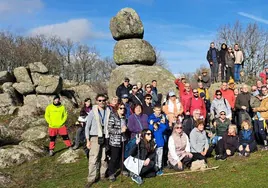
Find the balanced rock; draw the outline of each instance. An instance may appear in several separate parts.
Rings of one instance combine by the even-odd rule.
[[[36,72],[37,73],[48,73],[48,70],[46,66],[41,62],[33,62],[35,63],[30,63],[29,66],[29,68],[31,72],[32,73]]]
[[[13,82],[15,80],[13,76],[14,75],[12,75],[7,71],[1,71],[0,74],[0,85],[4,84],[6,82]]]
[[[18,67],[14,69],[14,75],[16,79],[17,82],[23,82],[32,83],[32,82],[27,69],[24,67]]]
[[[37,87],[36,88],[36,92],[39,94],[53,94],[60,93],[60,92],[62,89],[62,81],[61,77],[57,76],[49,75],[43,75],[39,77],[39,82]]]
[[[176,91],[176,88],[174,82],[175,78],[173,74],[172,74],[167,70],[162,67],[158,66],[154,66],[134,65],[122,65],[113,70],[111,74],[108,91],[109,96],[115,96],[115,92],[118,86],[123,83],[124,77],[128,77],[130,79],[130,83],[136,83],[140,81],[144,84],[149,83],[153,80],[157,80],[158,86],[157,88],[159,93],[161,93],[165,95],[170,91]]]
[[[18,83],[14,83],[13,86],[20,94],[25,95],[32,93],[33,93],[35,88],[34,87],[32,83],[24,82],[20,82]]]
[[[121,40],[117,42],[114,48],[114,53],[113,57],[115,62],[117,65],[130,64],[134,64],[153,65],[156,61],[156,55],[154,50],[152,46],[147,41],[140,39],[127,39],[125,40]]]
[[[116,16],[111,19],[110,24],[110,30],[114,39],[117,40],[134,38],[138,38],[142,39],[143,38],[144,30],[142,22],[140,19],[139,15],[136,12],[136,11],[131,8],[124,8],[119,11]]]

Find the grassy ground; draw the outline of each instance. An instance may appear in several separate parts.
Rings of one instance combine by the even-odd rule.
[[[266,176],[267,178],[268,155],[268,151],[258,151],[250,156],[249,158],[245,158],[237,156],[230,158],[226,161],[216,161],[212,159],[209,160],[209,166],[219,166],[218,170],[214,170],[203,172],[198,172],[183,174],[158,177],[144,180],[145,182],[142,187],[190,187],[249,187],[267,187]],[[19,186],[16,187],[39,188],[37,187],[44,188],[54,187],[65,188],[82,188],[86,183],[87,171],[87,160],[85,156],[81,156],[81,160],[74,164],[65,164],[61,165],[56,162],[57,157],[62,153],[65,146],[59,142],[58,143],[55,151],[60,151],[52,157],[45,157],[39,160],[10,169],[4,170],[12,175]],[[139,187],[129,178],[123,177],[121,182],[119,176],[116,182],[112,183],[106,180],[96,184],[92,187]],[[174,172],[170,170],[167,172]]]

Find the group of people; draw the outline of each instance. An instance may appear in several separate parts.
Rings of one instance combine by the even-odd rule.
[[[93,101],[89,98],[85,100],[77,124],[79,126],[73,147],[69,138],[65,124],[67,117],[66,109],[60,102],[59,96],[55,96],[53,103],[46,108],[45,117],[49,126],[50,143],[49,148],[51,157],[54,153],[55,142],[57,134],[61,135],[67,147],[71,149],[77,149],[84,141],[88,158],[88,187],[100,179],[107,177],[111,181],[115,181],[117,172],[120,168],[123,175],[129,176],[138,184],[143,184],[143,178],[147,178],[162,175],[164,166],[177,171],[182,171],[186,168],[197,169],[203,169],[207,167],[207,158],[214,156],[216,160],[225,160],[237,152],[239,156],[249,157],[250,153],[258,150],[257,145],[262,145],[262,149],[268,150],[267,139],[268,103],[268,87],[265,82],[268,75],[268,66],[261,75],[262,80],[258,80],[255,85],[251,86],[251,93],[246,83],[238,88],[232,78],[233,74],[230,74],[229,82],[223,82],[213,96],[209,96],[210,79],[208,72],[204,70],[198,78],[198,87],[193,88],[184,75],[174,80],[179,92],[173,91],[168,92],[165,99],[158,92],[156,79],[142,87],[142,83],[130,84],[130,78],[125,78],[122,84],[118,86],[115,96],[110,100],[106,94],[98,94],[95,99],[96,104],[92,105]],[[208,56],[212,56],[211,67],[216,65],[214,50],[212,45]]]

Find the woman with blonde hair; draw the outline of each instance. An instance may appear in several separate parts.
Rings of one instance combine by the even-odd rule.
[[[244,156],[248,157],[250,154],[250,152],[253,152],[257,150],[257,145],[255,140],[254,131],[253,133],[252,127],[250,122],[246,120],[244,120],[241,125],[242,130],[240,131],[239,136],[239,154],[240,156]]]

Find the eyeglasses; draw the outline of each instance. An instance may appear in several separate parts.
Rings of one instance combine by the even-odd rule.
[[[175,127],[175,129],[182,129],[182,127]]]
[[[146,100],[152,100],[152,98],[146,98]]]
[[[126,109],[123,107],[122,109],[121,107],[118,109],[122,110]]]
[[[98,102],[106,102],[106,100],[98,100]]]
[[[127,80],[123,81],[129,83],[129,81]]]
[[[146,133],[147,136],[151,136],[151,133]]]

